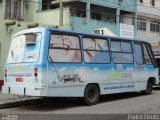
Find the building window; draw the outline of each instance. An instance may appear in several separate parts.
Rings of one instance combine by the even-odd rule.
[[[155,32],[160,32],[160,23],[152,22],[150,24],[150,31]]]
[[[139,3],[143,3],[143,0],[138,0]]]
[[[22,15],[23,11],[22,10],[22,6],[21,8],[23,1],[19,0],[6,0],[5,3],[5,19],[18,20],[23,20]]]
[[[82,17],[82,18],[86,17],[86,11],[81,10],[77,10],[77,17]]]
[[[91,19],[100,20],[101,20],[101,14],[99,13],[91,12]]]
[[[107,22],[111,22],[115,23],[116,21],[116,16],[113,14],[107,14],[105,15],[106,19]]]
[[[137,27],[138,30],[146,30],[146,21],[144,20],[138,20]]]
[[[54,0],[42,0],[42,11],[53,9],[59,8],[59,4],[52,4],[50,3]]]
[[[155,6],[155,0],[150,0],[150,2],[151,6]]]

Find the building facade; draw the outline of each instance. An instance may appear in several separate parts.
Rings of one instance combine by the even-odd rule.
[[[137,33],[138,39],[146,40],[147,41],[151,43],[152,44],[152,48],[154,52],[155,57],[156,56],[160,56],[160,1],[158,0],[138,0],[137,6],[137,10],[138,20],[137,18],[138,23],[136,24],[138,24],[137,28],[138,32]]]
[[[112,33],[117,36],[120,36],[120,25],[121,23],[129,25],[135,25],[136,23],[136,0],[91,0],[63,0],[63,6],[64,8],[68,8],[69,16],[69,26],[71,30],[75,30],[92,33],[97,32],[97,30],[102,30],[101,33],[109,32]],[[56,0],[55,1],[53,5],[55,5],[57,4]],[[136,29],[134,29],[132,30],[136,33]],[[136,35],[136,34],[134,34],[134,38]]]
[[[3,71],[5,62],[7,58],[7,55],[11,40],[11,35],[18,31],[29,28],[36,27],[44,26],[55,27],[73,30],[83,32],[89,33],[112,34],[116,36],[122,36],[123,35],[121,31],[124,30],[124,27],[131,27],[131,33],[135,33],[131,35],[134,39],[136,36],[137,28],[133,26],[137,26],[137,14],[136,12],[137,8],[136,3],[137,5],[137,0],[0,0],[0,57],[0,80],[4,79],[3,78]],[[122,28],[119,26],[123,26]]]

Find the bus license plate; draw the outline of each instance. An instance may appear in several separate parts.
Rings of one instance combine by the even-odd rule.
[[[23,82],[23,78],[16,78],[16,82]]]

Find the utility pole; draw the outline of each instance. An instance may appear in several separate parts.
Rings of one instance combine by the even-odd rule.
[[[60,8],[59,17],[59,26],[63,26],[63,0],[55,0],[57,1],[52,1],[51,4],[59,4],[59,10]]]
[[[59,26],[63,26],[63,6],[64,8],[63,3],[72,2],[76,2],[81,0],[54,0],[56,1],[52,1],[51,4],[59,4],[60,11],[59,18]]]
[[[63,2],[64,1],[60,0],[60,15],[59,13],[60,16],[59,21],[59,25],[62,26],[63,26]]]

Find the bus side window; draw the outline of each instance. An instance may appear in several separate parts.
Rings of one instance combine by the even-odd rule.
[[[48,58],[50,62],[62,62],[67,63],[65,62],[69,63],[67,62],[73,63],[71,62],[76,63],[82,62],[81,61],[81,54],[79,38],[78,36],[62,34],[51,34],[50,37],[49,54]]]
[[[146,47],[151,60],[152,64],[156,67],[157,67],[157,64],[155,58],[154,58],[152,50],[150,46],[148,45],[150,44],[145,44]]]
[[[108,41],[104,39],[98,38],[83,38],[83,43],[84,55],[84,59],[86,63],[110,63],[110,56],[108,46]]]
[[[147,64],[151,64],[151,60],[146,47],[144,43],[143,45],[144,57],[144,63]]]
[[[135,44],[135,57],[136,63],[140,65],[141,64],[143,64],[143,59],[142,48],[141,44]]]
[[[133,63],[133,55],[132,46],[130,42],[125,42],[118,40],[120,41],[111,41],[111,47],[112,55],[113,63],[120,64],[126,63],[127,64]]]

